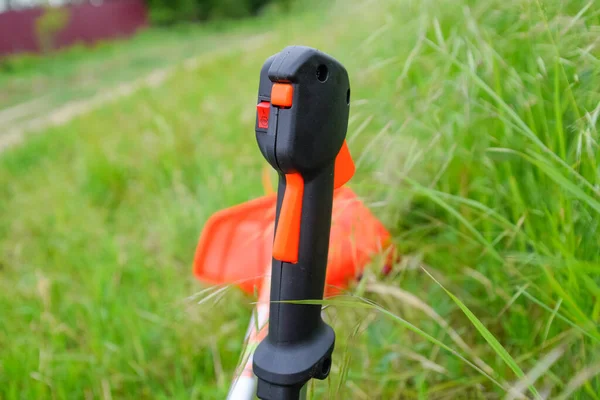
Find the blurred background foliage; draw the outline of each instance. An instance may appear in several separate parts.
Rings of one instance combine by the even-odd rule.
[[[178,22],[189,21],[203,21],[213,19],[225,19],[229,18],[236,19],[256,15],[266,7],[273,7],[285,10],[289,9],[291,0],[148,0],[148,4],[152,23],[160,25],[171,24]]]

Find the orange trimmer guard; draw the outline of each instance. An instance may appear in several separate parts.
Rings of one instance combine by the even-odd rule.
[[[202,232],[196,251],[194,261],[194,274],[199,280],[211,284],[236,284],[246,292],[251,293],[260,289],[264,274],[270,269],[273,243],[273,226],[275,218],[276,195],[268,195],[218,212],[209,218]],[[390,243],[390,235],[383,225],[369,210],[350,188],[344,187],[334,191],[332,220],[326,284],[326,294],[330,296],[346,288],[348,283],[360,275],[365,266],[378,254],[392,251]]]

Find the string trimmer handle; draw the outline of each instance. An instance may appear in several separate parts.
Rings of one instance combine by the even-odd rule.
[[[335,337],[333,330],[322,320],[320,304],[297,304],[288,301],[322,300],[326,273],[334,187],[339,187],[351,178],[354,172],[354,165],[345,142],[348,121],[350,92],[348,76],[344,67],[330,56],[311,48],[299,46],[292,46],[267,59],[261,71],[257,108],[256,137],[262,154],[279,174],[278,196],[272,264],[270,317],[268,335],[259,345],[254,355],[254,371],[258,378],[258,397],[262,399],[298,399],[300,391],[310,378],[324,379],[328,376]]]

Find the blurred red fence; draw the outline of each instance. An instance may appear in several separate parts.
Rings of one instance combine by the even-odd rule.
[[[143,0],[110,0],[96,1],[79,4],[66,5],[53,10],[65,10],[63,14],[66,18],[64,26],[60,28],[52,38],[53,47],[63,47],[79,42],[92,43],[98,40],[129,36],[141,27],[147,26],[147,9]],[[42,39],[36,26],[36,22],[52,9],[36,7],[28,9],[0,11],[0,56],[13,53],[26,52],[39,52],[43,47]]]

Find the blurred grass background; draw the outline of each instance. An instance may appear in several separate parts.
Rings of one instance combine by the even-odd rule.
[[[600,105],[600,7],[593,1],[459,0],[354,0],[325,3],[308,0],[270,11],[249,21],[150,30],[128,41],[61,52],[27,66],[0,71],[0,105],[6,107],[47,95],[44,109],[82,98],[160,67],[175,68],[166,80],[79,116],[64,125],[48,128],[0,156],[0,399],[56,398],[224,398],[243,345],[242,340],[254,300],[231,288],[202,303],[203,286],[192,278],[190,263],[203,222],[215,211],[262,195],[260,175],[264,162],[257,149],[253,131],[258,73],[265,59],[290,43],[312,46],[329,53],[345,64],[351,77],[352,93],[349,144],[359,169],[351,184],[392,232],[404,258],[384,277],[377,262],[347,297],[332,301],[326,312],[338,335],[331,378],[312,386],[313,398],[352,399],[459,399],[529,398],[598,399],[600,388],[600,280],[600,180],[598,136]],[[196,55],[203,61],[186,65],[185,59]]]

